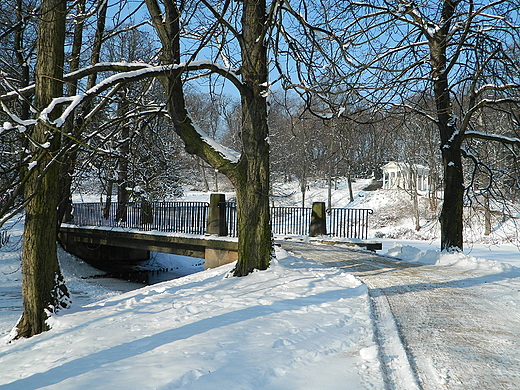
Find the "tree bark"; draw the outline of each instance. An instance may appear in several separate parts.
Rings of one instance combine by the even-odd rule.
[[[48,316],[47,312],[54,312],[68,304],[68,292],[64,284],[57,257],[57,209],[59,197],[59,179],[60,169],[54,158],[54,154],[60,147],[59,133],[53,131],[40,120],[33,130],[32,138],[42,144],[48,141],[51,145],[47,148],[32,147],[33,161],[37,159],[37,163],[32,169],[26,185],[26,196],[31,198],[27,205],[22,252],[22,290],[24,306],[24,312],[17,326],[17,338],[32,336],[49,329],[46,323]],[[66,0],[43,0],[41,4],[37,43],[36,85],[35,104],[39,110],[49,103],[53,97],[62,96],[63,90],[62,76],[63,72],[66,5]]]
[[[117,201],[116,220],[126,222],[127,220],[127,210],[129,199],[127,188],[128,186],[128,161],[130,150],[130,143],[129,139],[130,135],[130,129],[129,124],[123,121],[120,136],[120,143],[118,147],[119,152],[117,166],[118,164],[118,171],[117,184],[118,182],[117,193],[118,198]],[[128,109],[128,103],[124,97],[126,89],[124,89],[119,98],[118,105],[118,109],[120,117],[124,116]]]
[[[350,169],[347,175],[347,179],[349,192],[349,201],[350,203],[354,202],[354,199],[352,185],[352,179],[350,171]]]
[[[444,172],[444,199],[440,216],[441,232],[441,250],[446,251],[463,251],[463,200],[464,192],[461,147],[463,136],[462,132],[456,125],[456,119],[452,111],[448,77],[448,63],[446,55],[447,41],[451,25],[449,21],[453,15],[457,3],[447,0],[443,2],[442,18],[445,22],[429,41],[431,63],[437,114],[437,124],[440,132],[441,150]]]
[[[491,216],[490,201],[490,197],[489,192],[486,192],[484,196],[484,205],[485,211],[484,209],[485,227],[485,235],[488,236],[491,234],[491,227],[492,229],[491,222]]]
[[[196,130],[186,110],[181,80],[181,71],[173,71],[161,79],[167,94],[167,108],[174,124],[175,130],[184,142],[187,152],[197,155],[228,177],[236,189],[238,219],[238,261],[234,272],[234,276],[244,276],[256,269],[262,270],[268,268],[272,253],[272,242],[269,212],[269,154],[267,118],[267,105],[265,97],[267,80],[267,51],[264,40],[266,25],[266,7],[265,0],[245,0],[242,5],[242,33],[238,39],[240,41],[242,60],[241,72],[242,82],[240,89],[242,108],[242,154],[238,162],[231,162],[203,141],[201,136]],[[145,0],[157,32],[163,45],[162,58],[165,64],[180,64],[179,13],[174,1],[164,0],[164,15],[156,0]]]
[[[418,231],[421,229],[420,220],[420,215],[418,198],[418,194],[416,189],[413,189],[412,197],[413,211],[415,223],[415,230]]]
[[[462,251],[463,247],[463,200],[464,192],[461,153],[460,147],[453,146],[442,149],[442,154],[444,173],[444,198],[440,216],[441,230],[441,249],[444,251]]]
[[[307,185],[307,181],[306,174],[305,172],[303,176],[299,181],[301,194],[302,194],[301,206],[302,208],[305,207],[306,193]]]
[[[265,0],[246,0],[243,5],[242,24],[243,31],[241,44],[242,62],[242,77],[245,87],[241,95],[242,107],[242,126],[243,152],[239,166],[240,177],[236,186],[238,211],[239,251],[239,259],[234,272],[234,276],[242,276],[251,272],[255,269],[264,269],[268,268],[272,252],[272,242],[269,203],[269,153],[267,115],[267,104],[264,96],[267,80],[267,51],[264,40],[266,16],[266,7]]]
[[[203,163],[199,157],[195,157],[196,160],[203,180],[204,192],[209,192],[209,187],[208,182],[206,177],[205,168],[203,165]]]

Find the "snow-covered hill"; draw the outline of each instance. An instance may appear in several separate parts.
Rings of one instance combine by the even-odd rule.
[[[403,190],[394,189],[390,190],[376,189],[371,179],[357,179],[352,183],[353,201],[350,201],[350,194],[347,179],[341,179],[334,183],[331,190],[331,207],[338,208],[359,208],[372,209],[373,213],[369,219],[369,237],[376,239],[438,241],[440,237],[440,227],[438,219],[441,205],[440,199],[433,201],[425,196],[418,197],[419,219],[420,230],[416,230],[416,224],[413,209],[413,203],[411,195]],[[520,219],[520,204],[506,214],[496,211],[492,216],[492,232],[487,237],[484,233],[483,211],[479,209],[465,208],[465,224],[464,239],[467,244],[483,244],[492,245],[509,243],[514,245],[519,243]],[[293,181],[285,183],[274,183],[272,203],[276,206],[294,206],[301,207],[303,195],[297,182]],[[311,207],[313,202],[324,202],[328,205],[328,187],[326,181],[316,181],[309,184],[305,193],[304,207]],[[193,192],[187,191],[182,199],[187,200],[209,201],[209,193]],[[233,192],[227,192],[227,199],[233,198]]]

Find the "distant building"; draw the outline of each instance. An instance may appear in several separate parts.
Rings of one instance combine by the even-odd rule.
[[[430,190],[430,180],[429,176],[430,172],[429,168],[422,165],[414,164],[411,165],[406,163],[398,162],[389,162],[382,167],[383,175],[383,189],[398,189],[413,190],[415,186],[418,192],[426,192]]]

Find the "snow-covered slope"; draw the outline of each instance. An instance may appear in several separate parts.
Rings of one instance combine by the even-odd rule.
[[[6,334],[15,321],[14,315],[1,316],[0,329],[4,341],[0,346],[0,388],[5,389],[162,389],[343,389],[346,383],[349,389],[383,389],[383,384],[371,322],[367,288],[352,276],[334,268],[328,268],[308,260],[292,257],[278,249],[277,258],[268,271],[256,272],[244,278],[234,278],[229,275],[233,264],[120,294],[98,285],[95,280],[84,280],[81,276],[92,272],[87,266],[62,253],[61,261],[75,304],[49,319],[51,330],[35,337],[8,344]],[[12,290],[19,291],[19,270],[14,269],[13,277],[0,276],[1,300]],[[16,265],[18,252],[3,249],[3,261]],[[21,307],[5,308],[18,315]]]
[[[427,196],[419,196],[418,201],[420,230],[416,230],[416,226],[411,195],[405,191],[396,189],[390,190],[377,189],[373,190],[365,190],[372,187],[372,179],[357,179],[352,183],[353,201],[350,201],[347,179],[341,179],[334,182],[331,191],[331,207],[338,208],[359,208],[372,209],[373,213],[369,219],[369,238],[381,239],[438,241],[440,237],[440,227],[438,219],[441,205],[441,200],[432,201]],[[506,215],[497,210],[492,213],[492,232],[487,237],[484,233],[484,223],[482,209],[465,208],[465,225],[464,238],[466,243],[475,244],[518,244],[519,240],[520,220],[520,205],[511,205]],[[301,207],[303,196],[297,182],[273,183],[273,204],[277,206],[296,206]],[[328,205],[328,190],[326,181],[316,181],[307,186],[304,203],[305,207],[311,207],[313,202],[324,202]],[[205,201],[209,201],[209,193],[191,192],[186,192],[182,199]],[[228,199],[233,197],[233,193],[226,193]]]
[[[97,279],[83,279],[99,272],[62,252],[60,259],[74,303],[71,309],[63,311],[51,319],[52,330],[29,339],[6,344],[8,334],[22,310],[20,256],[23,222],[12,220],[9,244],[0,249],[0,334],[4,342],[0,346],[0,389],[87,389],[96,388],[119,389],[317,389],[385,389],[373,333],[367,288],[349,274],[277,251],[277,259],[268,271],[257,272],[244,278],[229,278],[230,265],[131,291],[121,292],[121,286],[108,286]],[[414,231],[407,194],[396,191],[362,191],[368,181],[357,181],[354,185],[355,200],[350,203],[346,182],[339,183],[332,195],[333,207],[360,207],[373,209],[371,233],[383,237],[386,248],[382,251],[403,260],[470,269],[508,270],[512,267],[495,261],[512,262],[520,257],[518,249],[512,245],[496,247],[468,246],[472,255],[448,255],[437,252],[435,218],[429,222],[425,213],[419,233],[413,233],[415,238],[431,238],[427,241],[407,241],[401,238]],[[278,204],[299,205],[302,198],[293,182],[278,188]],[[306,197],[308,202],[327,200],[327,189],[311,184]],[[495,230],[513,234],[515,230],[501,223]],[[186,193],[186,198],[203,200],[210,195]],[[509,280],[502,280],[505,289],[509,288]],[[518,306],[520,302],[515,300],[511,305]]]

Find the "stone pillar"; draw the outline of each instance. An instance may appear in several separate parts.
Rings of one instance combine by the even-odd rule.
[[[154,219],[153,210],[152,204],[147,200],[143,199],[141,201],[140,219],[140,223],[141,225],[152,224]]]
[[[310,237],[314,237],[327,234],[326,221],[326,213],[325,202],[314,202],[312,206],[311,222],[309,232]]]
[[[205,252],[205,264],[204,269],[216,268],[222,265],[232,263],[238,259],[238,252],[236,251],[221,249],[215,249],[206,247]]]
[[[207,225],[206,234],[214,234],[220,236],[228,236],[227,228],[226,217],[225,194],[210,194],[210,204]]]

